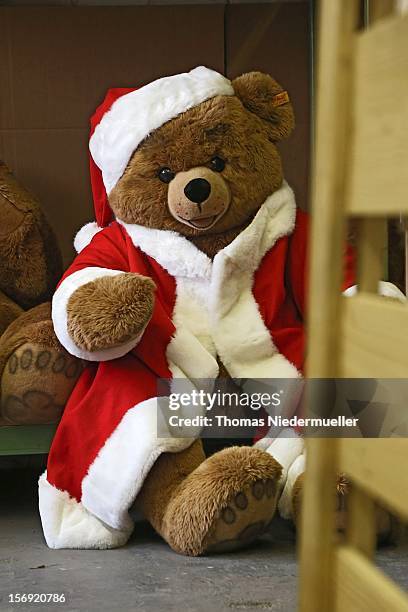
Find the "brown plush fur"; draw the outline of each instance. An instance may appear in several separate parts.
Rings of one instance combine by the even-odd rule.
[[[192,240],[200,248],[212,256],[232,240],[251,220],[267,197],[281,186],[283,176],[280,158],[275,142],[288,135],[294,125],[292,108],[290,102],[275,108],[273,104],[273,95],[283,90],[272,78],[260,73],[249,73],[232,82],[237,96],[217,96],[191,109],[154,131],[139,147],[132,157],[124,174],[110,194],[109,201],[117,217],[128,223],[136,223],[149,227],[177,231]],[[195,229],[175,218],[169,210],[168,194],[175,198],[171,185],[160,182],[157,172],[164,167],[170,168],[176,175],[202,167],[209,168],[211,159],[217,155],[226,161],[225,169],[219,174],[230,190],[230,201],[228,209],[213,226],[206,230]],[[250,99],[254,94],[258,97],[250,103]],[[179,197],[183,185],[180,180]]]
[[[77,346],[88,351],[94,351],[118,345],[136,337],[143,329],[148,322],[153,312],[155,284],[150,278],[130,273],[123,273],[116,276],[105,276],[85,284],[76,290],[69,299],[67,307],[68,323],[68,331]]]
[[[0,337],[10,324],[13,321],[23,312],[23,309],[16,304],[0,291]]]
[[[230,501],[232,497],[256,481],[272,479],[277,482],[281,474],[282,468],[270,455],[258,449],[246,447],[233,447],[225,449],[206,460],[199,439],[189,448],[179,453],[164,453],[157,461],[149,473],[139,494],[137,501],[144,514],[155,528],[177,552],[195,556],[204,553],[205,541],[221,511]]]
[[[41,303],[51,298],[62,269],[61,256],[55,237],[41,210],[38,201],[18,183],[4,164],[0,162],[0,384],[0,424],[34,424],[55,422],[60,418],[63,408],[82,369],[81,362],[66,353],[57,340],[53,330],[50,304]]]
[[[36,424],[54,422],[59,420],[64,406],[83,368],[82,363],[64,350],[55,336],[51,319],[51,303],[44,303],[22,314],[11,323],[0,339],[0,424]]]
[[[218,252],[230,244],[250,222],[252,219],[248,219],[243,225],[231,228],[231,229],[219,234],[211,234],[204,232],[200,235],[188,238],[196,247],[205,253],[212,259],[213,259]]]
[[[278,141],[288,137],[292,131],[294,126],[294,117],[293,108],[290,103],[286,103],[277,105],[276,96],[282,92],[283,88],[269,75],[258,72],[253,72],[242,75],[233,81],[234,90],[246,108],[250,111],[263,119],[267,122],[269,138],[273,141]]]
[[[27,342],[31,342],[37,344],[41,347],[59,350],[63,350],[56,337],[53,328],[51,317],[51,303],[44,303],[24,313],[10,324],[6,331],[0,339],[0,376],[4,368],[5,363],[10,356],[18,347]]]
[[[205,460],[200,440],[196,442],[186,450],[176,454],[166,453],[159,458],[149,473],[138,497],[138,504],[144,514],[155,528],[166,540],[173,549],[184,554],[193,555],[203,554],[205,547],[205,541],[222,509],[226,507],[233,496],[258,480],[264,481],[271,479],[277,482],[281,474],[282,468],[270,455],[258,449],[246,447],[230,447]]]
[[[65,404],[75,385],[83,369],[81,362],[64,351],[52,349],[45,349],[28,342],[17,348],[7,362],[1,378],[1,414],[6,424],[19,425],[55,423],[60,420]]]
[[[169,185],[168,196],[168,203],[169,211],[175,219],[187,225],[201,224],[200,231],[217,222],[226,211],[230,203],[231,195],[228,185],[222,176],[220,172],[216,172],[204,166],[194,168],[185,172],[179,172]],[[189,199],[185,193],[185,188],[189,183],[197,179],[205,179],[211,187],[211,193],[203,203],[197,203]],[[209,222],[208,217],[213,217]]]
[[[18,183],[4,164],[0,161],[0,290],[22,307],[26,309],[39,304],[51,298],[53,292],[62,270],[62,264],[61,255],[54,235],[40,208],[38,201]]]
[[[142,488],[137,498],[137,504],[145,516],[158,533],[162,532],[163,517],[167,509],[169,502],[177,492],[181,482],[205,460],[205,456],[201,441],[196,439],[190,447],[178,453],[164,453],[159,457],[147,476],[145,480]]]
[[[222,509],[228,505],[232,497],[256,481],[273,480],[277,481],[281,474],[282,468],[268,453],[251,447],[229,447],[213,455],[204,462],[181,483],[177,492],[170,501],[163,518],[162,534],[173,549],[181,553],[195,556],[203,553],[205,549],[205,541]]]

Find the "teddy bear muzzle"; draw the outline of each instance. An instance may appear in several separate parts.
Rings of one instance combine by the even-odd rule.
[[[188,171],[177,173],[169,185],[168,194],[168,205],[170,213],[177,221],[201,231],[211,229],[225,213],[230,205],[231,197],[230,190],[227,183],[220,173],[205,167],[195,167]]]

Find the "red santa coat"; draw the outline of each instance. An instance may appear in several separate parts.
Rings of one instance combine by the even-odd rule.
[[[159,378],[205,379],[218,376],[217,354],[233,378],[299,378],[304,362],[304,324],[307,215],[296,208],[292,190],[285,184],[265,201],[252,222],[238,237],[211,260],[184,237],[172,232],[150,229],[117,221],[97,233],[77,257],[62,279],[53,300],[53,319],[57,337],[69,352],[91,362],[84,370],[68,402],[50,451],[47,472],[40,480],[40,511],[47,543],[52,547],[114,547],[126,541],[132,527],[128,512],[147,474],[161,452],[182,450],[192,443],[192,438],[157,438],[157,382]],[[109,349],[91,353],[80,350],[68,335],[66,306],[70,295],[80,286],[101,276],[121,273],[132,272],[151,277],[158,288],[152,318],[139,338]],[[352,280],[349,272],[344,285],[349,286]]]

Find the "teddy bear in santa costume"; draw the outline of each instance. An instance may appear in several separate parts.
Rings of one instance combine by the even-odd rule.
[[[304,361],[304,327],[307,215],[296,207],[293,191],[285,181],[276,143],[290,134],[295,123],[288,93],[270,76],[253,71],[231,81],[215,71],[200,66],[190,72],[159,79],[139,89],[112,89],[93,117],[90,143],[92,180],[97,224],[86,225],[76,237],[77,257],[63,277],[53,298],[52,315],[57,338],[69,353],[88,362],[68,402],[49,455],[48,467],[39,484],[40,511],[46,541],[50,547],[107,548],[124,545],[134,528],[129,512],[134,503],[174,550],[191,555],[236,548],[253,540],[271,522],[289,472],[291,487],[303,469],[302,442],[294,432],[287,432],[256,447],[230,447],[206,458],[199,438],[180,436],[159,437],[157,427],[159,416],[158,381],[162,379],[213,380],[223,374],[239,380],[300,378]],[[283,507],[290,507],[291,490],[286,487]],[[349,273],[344,286],[352,284]]]

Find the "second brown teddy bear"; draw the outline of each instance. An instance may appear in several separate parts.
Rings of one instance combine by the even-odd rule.
[[[50,300],[60,277],[62,268],[61,255],[56,239],[36,199],[20,185],[4,163],[0,162],[0,383],[0,425],[40,424],[57,422],[61,416],[63,408],[82,369],[82,363],[67,353],[59,343],[53,331]]]

